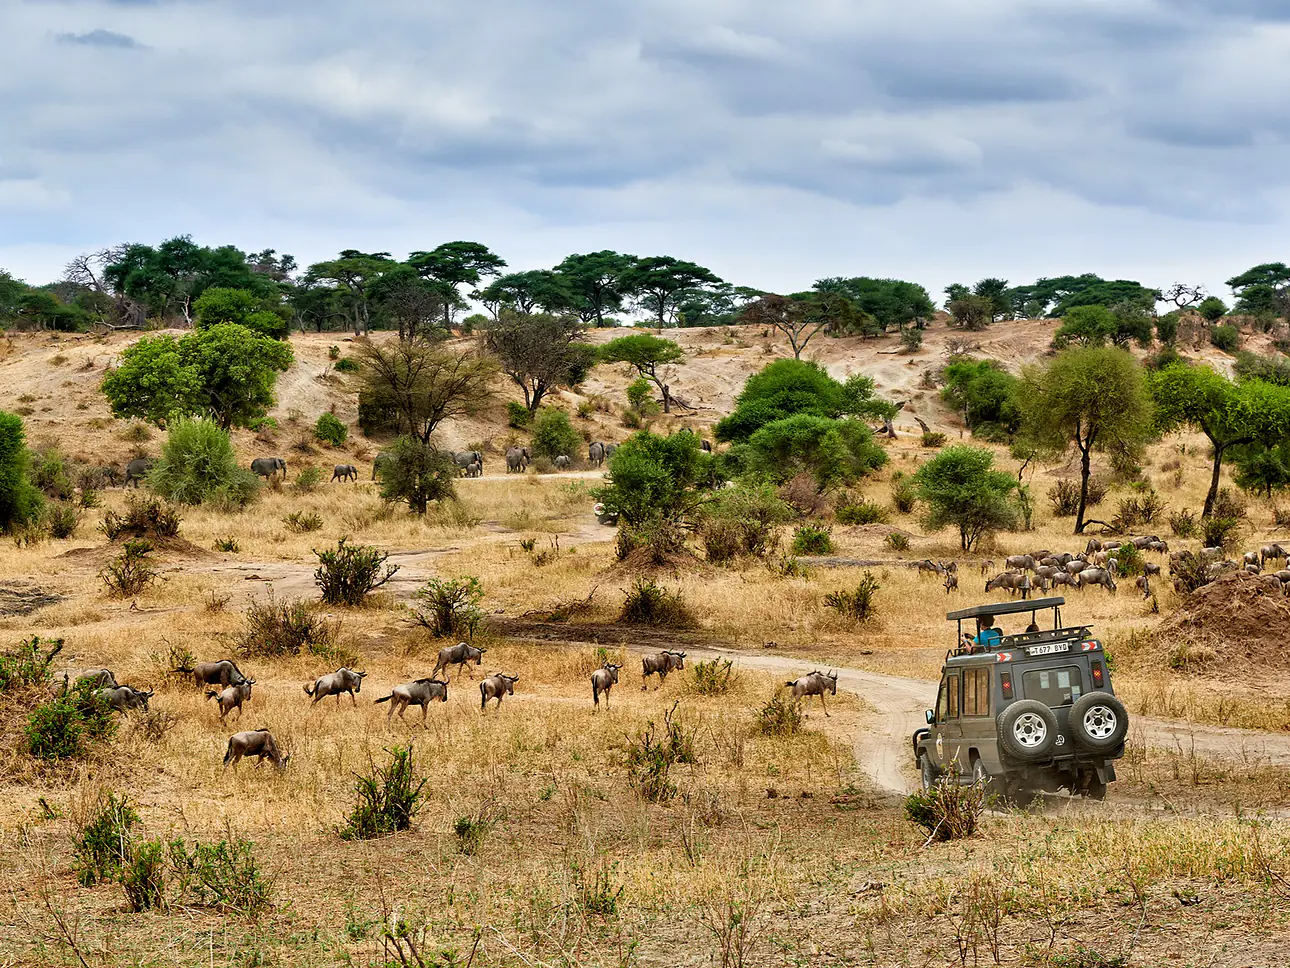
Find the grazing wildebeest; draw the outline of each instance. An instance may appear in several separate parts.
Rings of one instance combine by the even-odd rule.
[[[1067,585],[1078,588],[1080,584],[1078,573],[1074,574],[1062,570],[1058,571],[1049,578],[1052,586]]]
[[[401,719],[405,719],[405,712],[409,705],[421,706],[422,712],[422,725],[425,726],[428,706],[433,701],[437,700],[446,703],[448,699],[448,683],[429,676],[394,687],[389,695],[377,699],[376,704],[392,701],[387,717],[387,723],[392,722],[392,717],[397,709]]]
[[[379,452],[373,461],[371,481],[377,480],[379,474],[384,473],[384,469],[391,465],[395,458],[387,452]]]
[[[251,697],[252,687],[255,682],[255,679],[247,679],[239,683],[227,687],[222,690],[210,690],[206,692],[206,699],[216,698],[221,722],[235,707],[241,720],[243,703]]]
[[[247,678],[231,659],[226,658],[212,662],[198,663],[193,668],[177,667],[174,671],[184,673],[191,673],[194,678],[194,683],[199,687],[206,685],[216,685],[223,687],[244,682]]]
[[[1068,574],[1077,574],[1089,567],[1089,562],[1080,558],[1074,558],[1064,566]]]
[[[980,573],[983,578],[996,568],[996,562],[991,559],[985,559],[980,562]]]
[[[1242,562],[1246,566],[1254,566],[1256,569],[1261,567],[1260,552],[1251,551],[1243,554]]]
[[[148,709],[148,700],[154,693],[150,691],[141,691],[126,684],[113,687],[106,687],[95,690],[95,695],[106,699],[115,711],[122,712],[137,708]]]
[[[1012,555],[1007,557],[1005,561],[1005,567],[1009,569],[1024,570],[1033,570],[1035,566],[1035,560],[1032,556],[1028,555]]]
[[[1286,552],[1278,542],[1272,544],[1263,546],[1260,551],[1261,562],[1265,562],[1270,559],[1287,558]]]
[[[923,559],[918,562],[916,567],[920,577],[924,575],[942,575],[944,572],[944,567],[939,563],[930,559]]]
[[[333,483],[338,479],[345,481],[352,481],[356,482],[358,479],[358,473],[357,469],[354,465],[346,464],[339,464],[334,466],[333,476],[331,480]]]
[[[672,671],[683,671],[686,653],[668,650],[642,657],[643,675],[644,680],[655,674],[659,675],[660,688],[664,685],[667,675]],[[648,687],[643,681],[642,691]]]
[[[500,707],[503,697],[508,694],[514,695],[514,686],[520,677],[499,673],[485,679],[480,683],[481,701],[481,711],[485,710],[487,701],[496,698],[498,707]]]
[[[957,562],[953,560],[946,562],[941,562],[943,568],[946,573],[957,575],[958,570]]]
[[[281,472],[282,477],[285,481],[287,473],[286,461],[279,457],[267,457],[265,458],[256,458],[251,461],[250,468],[253,473],[268,480],[273,479],[277,473]]]
[[[1145,575],[1148,577],[1157,576],[1161,575],[1161,567],[1159,564],[1151,563],[1144,563],[1143,567]]]
[[[944,584],[948,595],[952,591],[957,591],[958,587],[958,580],[957,575],[950,573],[946,573]]]
[[[454,646],[444,646],[439,650],[436,664],[432,672],[432,678],[451,665],[458,665],[458,676],[469,662],[473,661],[477,667],[482,663],[482,656],[487,650],[483,648],[476,648],[465,642],[460,642]]]
[[[1144,575],[1135,578],[1135,587],[1143,593],[1144,598],[1151,598],[1151,592],[1149,576]]]
[[[570,461],[570,457],[564,454],[555,456],[554,465],[557,470],[565,471],[569,467]]]
[[[1103,544],[1100,539],[1094,537],[1090,537],[1086,545],[1085,553],[1090,554],[1102,550]]]
[[[606,705],[608,709],[610,692],[613,685],[618,683],[620,666],[606,662],[601,669],[594,671],[591,676],[591,680],[593,691],[593,705],[598,708],[600,694],[603,692],[606,698]]]
[[[308,684],[303,686],[305,693],[312,697],[311,706],[327,696],[336,695],[338,705],[340,696],[343,692],[350,694],[352,703],[356,706],[355,693],[361,691],[361,682],[367,673],[354,671],[343,667],[334,672],[317,678],[313,684],[312,692]]]
[[[128,487],[133,480],[136,490],[139,486],[139,482],[144,479],[154,466],[155,458],[136,458],[127,463],[125,470],[123,486]]]
[[[589,443],[588,454],[588,460],[594,467],[600,467],[603,463],[605,459],[605,444],[598,441]]]
[[[1015,596],[1016,592],[1020,591],[1023,599],[1027,597],[1032,585],[1030,575],[1022,573],[1004,572],[986,581],[984,591],[987,593],[996,589],[1008,589],[1011,596]]]
[[[280,751],[272,734],[264,727],[255,730],[240,732],[230,737],[223,762],[226,769],[231,762],[235,769],[244,756],[257,756],[257,769],[267,757],[278,769],[285,768],[291,754],[283,755]]]
[[[1114,594],[1117,587],[1113,575],[1109,569],[1090,567],[1082,570],[1079,574],[1082,588],[1092,585],[1101,585]]]
[[[824,696],[826,690],[836,696],[837,686],[837,673],[825,674],[817,670],[797,679],[786,682],[786,686],[791,688],[794,699],[815,695],[819,695],[826,717],[828,714]]]

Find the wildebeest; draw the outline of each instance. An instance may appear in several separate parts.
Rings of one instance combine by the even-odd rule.
[[[589,444],[588,453],[588,460],[593,466],[600,467],[603,463],[606,456],[604,442],[594,441]]]
[[[1287,553],[1279,543],[1273,543],[1262,547],[1260,551],[1261,563],[1265,562],[1270,559],[1287,558]]]
[[[594,671],[591,676],[591,680],[593,691],[593,705],[598,708],[600,695],[603,691],[606,698],[606,704],[608,708],[610,692],[613,685],[618,683],[620,666],[606,662],[600,669]]]
[[[216,698],[221,722],[235,707],[241,720],[243,703],[251,697],[252,687],[255,681],[254,679],[247,679],[239,683],[227,687],[222,690],[210,690],[206,692],[206,699]]]
[[[1144,563],[1143,567],[1145,575],[1149,577],[1154,576],[1159,576],[1161,573],[1161,567],[1159,564],[1151,563]]]
[[[987,593],[996,589],[1007,589],[1013,596],[1019,590],[1024,600],[1033,586],[1029,575],[1009,572],[1004,572],[986,581],[984,591]]]
[[[1093,585],[1101,585],[1114,594],[1117,587],[1112,572],[1107,569],[1090,567],[1084,569],[1079,573],[1080,579],[1080,587],[1084,588]]]
[[[643,676],[644,681],[656,673],[659,677],[660,689],[665,683],[666,677],[670,672],[684,670],[685,652],[667,650],[650,655],[642,656]],[[643,681],[642,692],[648,687]]]
[[[53,682],[58,690],[65,693],[72,688],[86,682],[93,689],[115,688],[119,686],[114,674],[111,670],[104,668],[98,669],[76,669],[63,671],[55,676]]]
[[[177,667],[174,671],[184,673],[191,673],[194,678],[194,683],[199,687],[206,685],[217,685],[223,687],[244,682],[247,678],[231,659],[225,658],[217,661],[200,663],[191,668],[185,667]]]
[[[980,573],[983,578],[996,568],[996,562],[992,559],[985,559],[980,562]]]
[[[458,676],[469,662],[473,661],[477,667],[482,663],[482,656],[487,650],[483,648],[474,647],[465,642],[460,642],[454,646],[444,646],[439,650],[436,664],[432,672],[432,677],[437,676],[441,670],[446,672],[447,667],[451,665],[458,665]]]
[[[107,700],[114,710],[121,712],[137,708],[148,709],[148,700],[154,693],[150,691],[142,691],[127,685],[121,685],[113,687],[106,687],[95,690],[95,695]]]
[[[1243,554],[1242,560],[1244,565],[1259,568],[1261,565],[1260,552],[1251,551]]]
[[[948,573],[945,576],[944,584],[947,594],[958,589],[958,579],[956,574]]]
[[[1048,579],[1053,586],[1064,585],[1068,585],[1076,588],[1080,587],[1079,573],[1072,574],[1063,570],[1057,572]]]
[[[922,559],[915,565],[920,576],[925,574],[932,575],[942,575],[945,569],[943,565],[931,559]]]
[[[257,769],[267,757],[279,769],[285,767],[290,758],[290,754],[285,755],[281,753],[273,736],[268,729],[260,728],[255,730],[240,732],[230,737],[223,762],[226,769],[231,762],[235,769],[240,760],[245,756],[257,757]]]
[[[485,710],[487,701],[496,698],[498,707],[500,707],[503,697],[508,694],[514,695],[514,686],[520,677],[499,673],[485,679],[480,683],[481,701],[481,711]]]
[[[432,677],[419,679],[394,687],[389,695],[377,699],[376,704],[392,701],[387,717],[387,723],[391,721],[396,709],[402,721],[409,705],[421,706],[422,712],[422,725],[425,726],[428,706],[433,701],[437,700],[446,703],[448,699],[448,683]]]
[[[1151,592],[1149,576],[1144,575],[1136,578],[1134,583],[1136,588],[1143,593],[1144,598],[1151,598]]]
[[[553,463],[557,470],[565,470],[569,467],[570,461],[569,456],[561,454],[556,456]]]
[[[139,482],[144,479],[154,466],[155,458],[136,458],[127,463],[125,470],[123,486],[128,487],[133,480],[136,490],[139,486]]]
[[[346,464],[339,464],[334,466],[333,476],[331,480],[333,483],[338,479],[345,481],[352,481],[356,482],[358,479],[358,473],[357,469],[354,465]]]
[[[313,684],[312,691],[308,684],[303,686],[305,693],[312,697],[311,706],[327,696],[336,695],[338,705],[340,696],[343,692],[350,694],[352,703],[356,706],[355,693],[361,691],[361,682],[367,673],[354,671],[343,667],[334,672],[317,678]]]
[[[827,707],[825,703],[824,696],[826,690],[836,696],[837,686],[837,673],[825,674],[817,670],[797,679],[786,682],[786,686],[791,689],[794,699],[815,695],[819,696],[826,716],[828,716]]]
[[[1005,561],[1005,567],[1009,569],[1024,570],[1033,570],[1035,566],[1035,560],[1032,556],[1028,555],[1012,555],[1007,557]]]
[[[287,473],[286,461],[279,457],[264,457],[251,460],[250,468],[253,473],[268,480],[273,479],[277,473],[281,472],[282,477],[285,481]]]

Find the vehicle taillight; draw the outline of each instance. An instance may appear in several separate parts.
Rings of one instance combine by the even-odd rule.
[[[1104,665],[1100,662],[1093,662],[1091,668],[1093,685],[1098,688],[1102,688],[1105,683]]]
[[[1000,683],[1004,699],[1009,700],[1013,699],[1013,686],[1010,673],[1002,673],[1000,677]]]

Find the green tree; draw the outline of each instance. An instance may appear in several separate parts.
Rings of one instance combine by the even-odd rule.
[[[369,340],[360,345],[360,422],[364,412],[386,415],[399,431],[428,446],[434,431],[443,420],[476,414],[491,404],[493,397],[492,381],[497,372],[497,363],[476,353],[418,340],[400,340],[381,343]]]
[[[1185,427],[1194,428],[1205,435],[1212,447],[1211,481],[1202,511],[1204,518],[1211,514],[1218,492],[1222,462],[1232,448],[1258,443],[1272,447],[1290,434],[1290,390],[1257,379],[1234,383],[1208,367],[1174,364],[1152,375],[1149,386],[1155,403],[1157,425],[1162,433]]]
[[[0,531],[9,532],[12,528],[38,520],[43,503],[40,493],[32,483],[29,475],[31,460],[25,441],[25,430],[21,416],[0,410]]]
[[[148,477],[149,486],[158,494],[172,502],[193,505],[212,502],[242,506],[252,500],[258,491],[258,482],[254,474],[239,465],[228,432],[209,420],[180,419],[171,424],[160,457]]]
[[[208,288],[218,287],[249,290],[260,297],[273,298],[280,294],[280,284],[269,275],[255,270],[245,252],[233,246],[212,248],[195,245],[189,236],[177,236],[154,247],[141,244],[131,244],[115,250],[103,270],[103,281],[117,293],[136,299],[145,305],[151,314],[164,320],[179,316],[191,324],[193,304]],[[290,266],[294,268],[294,260],[286,256]]]
[[[385,320],[394,323],[401,339],[425,338],[430,339],[447,338],[451,332],[443,326],[445,300],[440,287],[432,281],[424,279],[409,265],[397,264],[377,276],[367,283],[365,292],[372,310]]]
[[[974,331],[984,330],[992,322],[995,308],[992,300],[987,297],[970,294],[958,298],[950,302],[947,307],[954,319],[957,326],[965,330]]]
[[[1200,302],[1196,310],[1202,317],[1211,323],[1215,323],[1228,314],[1228,308],[1221,298],[1214,296],[1209,296]]]
[[[562,313],[572,311],[577,303],[577,298],[567,278],[552,270],[533,270],[503,275],[482,289],[472,292],[472,297],[484,304],[496,320],[502,311],[508,309],[526,315],[537,312],[552,313]]]
[[[695,292],[720,285],[722,280],[705,267],[668,256],[654,256],[636,260],[622,275],[621,282],[625,290],[636,295],[642,305],[654,318],[658,329],[675,324],[675,314],[680,305]]]
[[[1077,306],[1098,305],[1109,307],[1127,301],[1141,306],[1150,311],[1162,297],[1158,290],[1149,289],[1132,280],[1106,281],[1092,272],[1076,276],[1066,276],[1040,279],[1033,284],[1014,287],[1008,293],[1014,311],[1033,318],[1044,316],[1065,317],[1070,310]]]
[[[437,283],[444,298],[444,327],[451,327],[453,309],[466,305],[460,294],[461,287],[466,286],[478,289],[483,279],[498,275],[507,263],[480,242],[456,241],[443,244],[430,251],[412,252],[407,261],[423,277],[433,280]]]
[[[813,288],[822,293],[837,293],[847,296],[862,310],[874,318],[884,333],[891,325],[901,328],[912,323],[921,329],[936,310],[926,290],[918,284],[902,280],[865,277],[831,277],[816,281]]]
[[[991,305],[991,323],[1012,314],[1012,305],[1008,283],[1005,279],[988,277],[978,281],[973,288],[973,294],[977,297],[989,300]]]
[[[915,492],[928,508],[924,521],[928,530],[937,531],[949,526],[958,527],[962,551],[970,551],[981,538],[998,531],[1016,528],[1019,518],[1019,510],[1013,496],[1019,484],[1010,474],[993,468],[993,453],[982,448],[965,445],[953,445],[942,450],[913,475]]]
[[[390,502],[403,501],[414,514],[424,515],[431,501],[441,502],[454,496],[454,480],[456,468],[450,453],[439,450],[418,437],[402,435],[386,450],[389,460],[383,463],[380,478],[380,492],[383,499]]]
[[[889,403],[874,397],[874,384],[872,379],[856,374],[843,383],[834,379],[817,363],[785,359],[776,361],[748,379],[736,400],[733,412],[717,424],[714,435],[721,441],[748,441],[758,429],[769,423],[802,414],[837,419],[846,417],[891,418],[897,409]]]
[[[287,319],[266,306],[266,300],[249,290],[220,287],[207,288],[192,304],[198,326],[205,327],[221,324],[238,324],[271,338],[284,339],[288,333]]]
[[[970,287],[960,283],[954,283],[945,287],[944,292],[946,299],[946,305],[955,301],[972,295],[972,291]]]
[[[635,256],[607,250],[592,253],[568,255],[554,270],[574,295],[574,310],[584,322],[594,321],[597,328],[606,325],[606,315],[621,310],[625,298],[631,291],[625,279],[637,260]]]
[[[1233,311],[1238,314],[1261,316],[1285,316],[1290,298],[1290,266],[1279,262],[1259,265],[1227,280],[1227,284],[1238,297]]]
[[[670,412],[672,400],[670,387],[659,374],[658,368],[683,362],[685,358],[682,348],[673,341],[649,334],[639,333],[613,339],[600,348],[599,359],[601,363],[625,363],[635,369],[639,376],[650,379],[658,388],[662,396],[665,412]]]
[[[1258,443],[1235,447],[1230,452],[1237,469],[1234,481],[1244,490],[1262,494],[1270,499],[1275,491],[1280,491],[1290,487],[1290,442],[1282,441],[1271,447]]]
[[[813,475],[821,491],[838,484],[851,483],[884,465],[887,459],[885,451],[874,442],[872,431],[860,421],[852,419],[836,419],[803,413],[764,424],[753,434],[746,445],[745,467],[754,474],[776,482],[783,482],[802,472]]]
[[[788,340],[795,359],[800,359],[801,354],[812,338],[830,323],[827,313],[811,312],[812,305],[819,305],[819,300],[799,300],[774,294],[766,294],[744,307],[740,320],[749,324],[766,326],[782,333]]]
[[[993,360],[959,360],[948,365],[944,372],[945,385],[940,394],[944,402],[963,415],[969,429],[974,430],[984,424],[996,425],[1011,435],[1020,428],[1021,413],[1017,399],[1019,380],[1004,370],[998,362]]]
[[[201,377],[185,361],[181,341],[170,335],[142,338],[123,351],[118,365],[108,371],[100,388],[107,398],[113,415],[121,419],[138,418],[161,427],[176,417],[199,413],[203,402]]]
[[[1145,442],[1151,429],[1152,408],[1142,368],[1126,350],[1098,347],[1066,350],[1045,367],[1032,366],[1023,370],[1020,398],[1023,419],[1022,432],[1029,442],[1053,455],[1063,454],[1073,443],[1081,458],[1081,489],[1074,533],[1083,533],[1093,450],[1124,454],[1136,454]]]
[[[236,324],[219,324],[201,329],[181,338],[179,345],[183,366],[195,374],[201,388],[199,414],[208,414],[224,429],[249,426],[251,422],[265,415],[275,402],[274,390],[278,373],[287,371],[295,360],[290,345]]]
[[[309,290],[326,281],[333,284],[333,296],[349,318],[355,336],[363,336],[369,331],[374,285],[382,275],[397,268],[399,264],[387,252],[365,253],[355,250],[343,250],[336,259],[313,264],[305,273],[303,284]]]
[[[557,386],[575,386],[584,379],[594,351],[585,344],[586,331],[576,317],[528,313],[503,309],[497,319],[481,331],[480,338],[483,347],[497,358],[502,370],[523,393],[526,408],[534,415],[548,391]]]
[[[1081,305],[1070,309],[1053,338],[1053,347],[1061,349],[1073,343],[1086,347],[1101,346],[1108,342],[1123,347],[1136,340],[1142,346],[1149,347],[1152,339],[1153,316],[1138,303],[1123,302],[1109,308],[1102,305]]]
[[[697,434],[685,432],[664,436],[641,430],[618,447],[610,459],[606,485],[593,492],[597,500],[601,502],[625,524],[637,528],[660,524],[675,525],[695,513],[708,497],[708,486],[712,478],[711,455],[703,452]]]
[[[573,427],[567,414],[561,409],[554,407],[544,407],[534,421],[532,437],[532,447],[534,455],[553,459],[562,455],[572,456],[578,453],[582,444],[582,438]]]

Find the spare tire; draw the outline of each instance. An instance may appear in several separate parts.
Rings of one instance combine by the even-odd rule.
[[[1058,738],[1058,723],[1051,709],[1042,703],[1034,700],[1019,700],[1006,707],[996,720],[998,740],[1004,751],[1016,759],[1028,762],[1040,761],[1050,756]]]
[[[1124,742],[1128,727],[1128,717],[1126,709],[1119,699],[1110,693],[1095,691],[1084,695],[1072,705],[1069,715],[1070,730],[1074,744],[1082,750],[1094,753],[1111,753]]]

